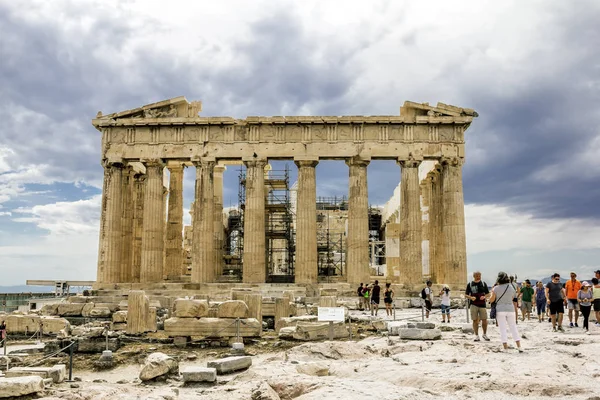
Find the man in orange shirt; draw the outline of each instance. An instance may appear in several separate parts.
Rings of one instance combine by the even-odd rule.
[[[581,284],[576,278],[576,273],[571,271],[570,276],[570,280],[565,283],[565,288],[566,294],[565,303],[568,307],[569,314],[570,328],[578,327],[577,323],[579,314],[579,306],[577,298],[578,292],[581,288]],[[573,313],[575,314],[575,319],[573,323]]]

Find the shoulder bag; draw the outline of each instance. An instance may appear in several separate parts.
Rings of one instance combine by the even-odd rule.
[[[496,319],[496,306],[498,301],[503,297],[506,292],[508,288],[508,285],[505,289],[505,290],[502,295],[493,302],[491,303],[490,310],[490,318],[492,319]]]

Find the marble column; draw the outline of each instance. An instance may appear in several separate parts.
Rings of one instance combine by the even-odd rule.
[[[133,177],[133,192],[132,196],[133,202],[133,221],[132,244],[131,282],[140,282],[141,266],[141,258],[143,223],[144,205],[145,189],[147,178],[145,174],[141,173],[136,173]]]
[[[214,282],[215,278],[214,254],[214,175],[215,159],[206,157],[194,162],[196,169],[195,201],[194,205],[192,257],[192,276],[191,281],[194,283],[207,283]]]
[[[420,204],[419,166],[422,161],[412,160],[401,160],[397,162],[401,165],[401,193],[400,216],[400,282],[407,285],[412,285],[421,284],[423,279],[422,268],[422,218]]]
[[[369,253],[368,195],[367,172],[367,166],[371,160],[360,159],[356,157],[345,161],[349,167],[348,235],[346,240],[347,246],[346,275],[348,283],[355,284],[362,282],[368,282],[370,278]]]
[[[316,191],[316,173],[315,168],[319,160],[304,160],[294,159],[298,169],[297,203],[296,210],[296,244],[295,267],[295,283],[305,284],[310,283],[314,284],[317,283],[318,270],[317,261],[318,256],[317,251]]]
[[[246,179],[246,198],[244,214],[243,271],[243,283],[264,283],[266,280],[266,260],[265,217],[264,168],[267,162],[265,159],[253,159],[243,160],[247,168]]]
[[[106,162],[104,166],[104,184],[103,203],[101,213],[101,224],[97,279],[98,283],[118,283],[121,278],[120,274],[121,262],[122,216],[122,186],[123,164],[119,163],[110,163]]]
[[[431,183],[431,202],[429,216],[430,214],[430,265],[432,277],[432,281],[437,284],[441,284],[445,283],[444,265],[443,232],[442,226],[443,210],[442,179],[438,164],[435,169],[428,174],[428,178]]]
[[[164,165],[161,160],[152,160],[144,162],[146,169],[147,178],[144,199],[143,227],[141,249],[141,261],[140,282],[146,283],[163,281],[164,234],[164,218],[163,201],[163,173]]]
[[[165,274],[169,280],[178,279],[181,275],[183,263],[183,239],[182,235],[183,229],[183,188],[184,166],[180,163],[167,166],[170,173],[169,183],[168,206],[168,211],[166,232],[165,267]]]
[[[463,188],[462,179],[462,167],[464,159],[458,158],[446,158],[442,159],[443,200],[443,227],[445,263],[444,273],[446,274],[446,283],[454,287],[461,287],[465,286],[467,281],[466,247]]]
[[[134,173],[131,167],[126,167],[123,172],[122,193],[122,227],[121,250],[121,277],[120,282],[129,283],[133,281],[132,257],[133,239],[133,216],[134,212],[133,197]]]
[[[227,167],[220,165],[216,165],[214,168],[214,173],[213,177],[214,181],[214,239],[215,249],[214,253],[215,259],[214,263],[215,269],[215,277],[221,276],[223,273],[223,261],[225,238],[225,233],[223,221],[223,174]]]

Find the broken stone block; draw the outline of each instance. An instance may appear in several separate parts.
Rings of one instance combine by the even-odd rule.
[[[461,331],[464,333],[474,333],[474,332],[472,324],[463,324],[461,327]]]
[[[186,318],[207,317],[208,315],[209,305],[207,300],[202,300],[176,299],[173,306],[173,316],[180,318]]]
[[[91,311],[95,306],[96,305],[92,302],[88,303],[85,303],[82,309],[81,314],[84,317],[90,317],[90,313]]]
[[[321,296],[319,300],[319,307],[337,307],[337,297],[333,296]]]
[[[215,382],[217,377],[217,370],[214,368],[201,367],[193,366],[187,366],[181,369],[181,373],[184,383],[205,382]]]
[[[407,328],[407,323],[399,321],[388,321],[387,324],[388,335],[395,336],[399,335],[398,334],[398,330],[403,328]]]
[[[111,312],[109,308],[105,307],[98,307],[96,306],[90,311],[89,316],[95,318],[106,318],[111,316]]]
[[[253,390],[251,395],[251,399],[262,400],[281,400],[280,396],[277,393],[267,382],[262,382],[259,387]]]
[[[115,323],[126,323],[127,319],[127,311],[116,311],[112,316],[112,321]]]
[[[66,366],[63,364],[59,364],[52,367],[14,367],[5,372],[5,376],[9,378],[23,376],[38,376],[44,379],[51,379],[53,383],[62,383],[66,376]]]
[[[315,315],[303,315],[305,316],[300,316],[283,318],[279,319],[276,323],[275,327],[276,331],[281,331],[279,330],[286,327],[295,326],[299,322],[315,322],[319,318]]]
[[[219,304],[217,311],[217,318],[246,318],[248,314],[248,308],[244,301],[238,300],[229,300]]]
[[[157,352],[149,355],[140,373],[139,378],[143,381],[148,381],[164,375],[177,374],[179,370],[179,366],[177,361],[164,353]]]
[[[435,324],[431,322],[417,322],[416,324],[416,328],[421,329],[433,329],[435,328]]]
[[[282,339],[290,339],[288,340],[294,339],[294,335],[296,331],[296,326],[290,326],[288,327],[284,327],[279,329],[278,337]]]
[[[62,329],[70,329],[70,325],[68,321],[63,318],[32,315],[25,315],[11,314],[2,319],[4,319],[7,326],[7,332],[14,333],[32,334],[40,328],[40,322],[44,324],[42,328],[44,333],[58,334]]]
[[[109,350],[116,352],[120,346],[120,342],[118,338],[109,338],[108,343],[108,349],[107,349],[107,345],[106,340],[103,336],[98,338],[84,338],[78,341],[77,348],[77,352],[82,353],[101,353],[106,350]]]
[[[43,316],[40,318],[43,325],[43,329],[44,333],[58,334],[61,330],[65,330],[69,331],[71,328],[70,324],[65,318]]]
[[[236,323],[234,320],[221,318],[181,318],[173,317],[164,321],[164,329],[166,334],[171,337],[182,336],[196,336],[213,337],[217,338],[222,337],[231,337],[236,336]],[[256,337],[260,336],[261,330],[261,323],[254,318],[240,319],[239,328],[239,333],[241,337]]]
[[[294,333],[293,338],[297,340],[303,340],[307,341],[316,340],[324,340],[329,338],[329,322],[298,322]],[[349,334],[346,326],[342,322],[333,323],[333,338],[346,338]]]
[[[438,340],[442,338],[441,330],[437,329],[429,329],[407,328],[400,328],[398,332],[400,339],[415,340]]]
[[[126,331],[127,327],[127,324],[125,323],[114,323],[114,321],[111,325],[111,329],[114,331]]]
[[[54,303],[56,304],[44,304],[40,310],[40,314],[43,315],[53,316],[54,315],[58,315],[58,303]]]
[[[23,377],[4,378],[0,378],[0,398],[10,398],[34,394],[44,390],[43,378],[36,376],[21,376]]]
[[[252,364],[252,360],[250,356],[237,356],[233,357],[229,357],[217,360],[211,361],[207,363],[207,367],[211,368],[215,368],[218,374],[225,374],[249,368]]]
[[[127,334],[137,334],[147,332],[151,323],[150,318],[151,320],[149,300],[148,296],[146,296],[144,291],[130,291],[128,297],[128,303]],[[154,325],[157,323],[154,320]]]
[[[303,374],[313,376],[329,376],[329,367],[327,364],[320,362],[308,362],[310,363],[300,364],[296,366],[296,371]]]
[[[85,304],[81,303],[60,303],[57,308],[57,311],[58,315],[63,316],[80,316],[82,315],[82,311]]]

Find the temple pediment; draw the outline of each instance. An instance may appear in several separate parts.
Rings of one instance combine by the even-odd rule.
[[[136,118],[150,119],[161,118],[197,118],[203,104],[199,101],[188,102],[184,96],[180,96],[175,98],[169,99],[132,109],[106,115],[99,111],[95,120],[101,121]]]
[[[459,117],[463,116],[478,117],[478,113],[472,109],[453,106],[438,102],[436,106],[432,106],[427,103],[419,103],[408,101],[407,100],[400,109],[400,115],[414,117],[418,116],[441,117]]]

